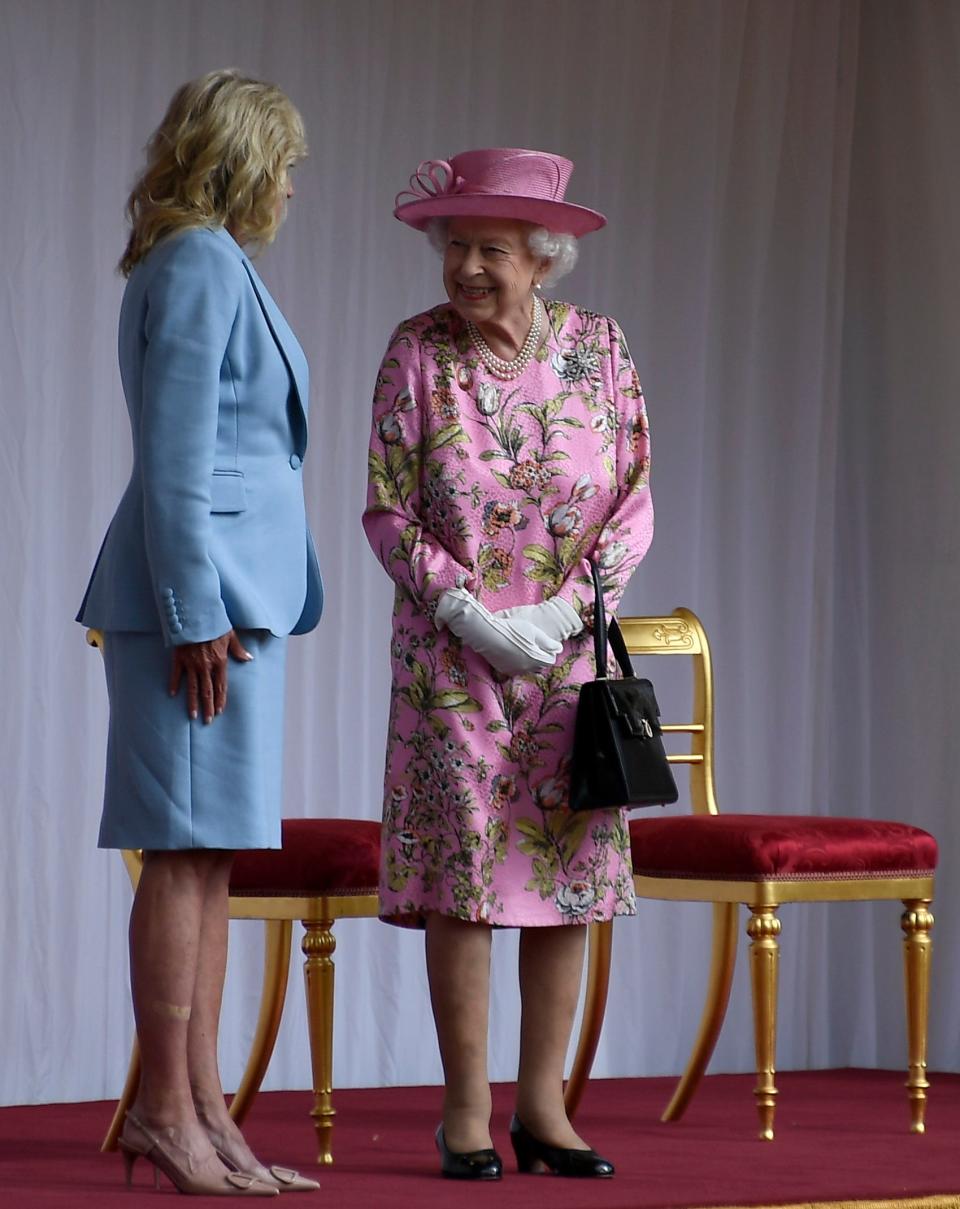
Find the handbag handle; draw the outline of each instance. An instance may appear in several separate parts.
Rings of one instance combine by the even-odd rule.
[[[595,560],[590,558],[590,564],[595,594],[594,621],[594,642],[597,671],[597,679],[607,679],[607,654],[608,642],[613,651],[624,677],[634,677],[634,670],[623,636],[616,618],[612,617],[608,625],[606,615],[599,569]]]

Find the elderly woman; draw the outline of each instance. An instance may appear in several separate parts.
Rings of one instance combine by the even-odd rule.
[[[243,249],[273,240],[293,191],[288,173],[306,151],[302,119],[278,87],[219,70],[182,86],[148,145],[147,164],[128,201],[131,235],[120,268],[128,279],[120,314],[119,359],[135,449],[131,477],[108,531],[77,620],[102,630],[111,717],[100,847],[144,849],[144,862],[130,920],[131,987],[142,1062],[139,1091],[119,1137],[129,1184],[134,1161],[142,1155],[185,1193],[264,1196],[319,1187],[286,1168],[265,1168],[254,1156],[226,1111],[217,1065],[217,1033],[226,959],[229,879],[234,849],[279,847],[285,636],[313,629],[320,616],[323,589],[305,517],[301,469],[307,441],[308,373],[303,352]]]
[[[436,1135],[444,1176],[499,1179],[503,1162],[492,1147],[486,1049],[492,928],[520,927],[521,1044],[516,1109],[509,1131],[520,1169],[576,1176],[611,1176],[614,1167],[584,1143],[567,1120],[562,1097],[563,1066],[579,989],[587,923],[634,911],[627,833],[621,811],[573,814],[568,807],[568,774],[578,685],[596,674],[584,626],[593,604],[588,558],[600,565],[606,606],[612,612],[652,537],[647,422],[638,379],[616,321],[539,295],[575,263],[578,237],[605,224],[601,214],[563,200],[572,164],[558,155],[495,148],[422,164],[395,208],[396,218],[427,234],[442,253],[447,302],[400,324],[390,341],[375,388],[365,529],[371,546],[395,584],[392,655],[393,680],[386,764],[381,914],[390,923],[425,927],[427,968],[445,1079],[444,1117]]]

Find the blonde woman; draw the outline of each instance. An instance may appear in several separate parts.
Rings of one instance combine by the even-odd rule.
[[[143,848],[145,861],[130,920],[131,987],[142,1060],[141,1085],[120,1137],[128,1181],[136,1158],[144,1157],[188,1194],[268,1196],[319,1187],[286,1168],[266,1168],[256,1159],[227,1113],[217,1066],[217,1034],[226,959],[229,875],[235,849],[279,847],[286,635],[312,630],[321,616],[322,586],[304,511],[302,468],[307,439],[308,372],[303,352],[243,249],[272,242],[293,192],[289,170],[307,153],[301,116],[278,87],[219,70],[182,86],[147,147],[147,164],[128,201],[131,236],[119,267],[128,278],[119,321],[120,369],[133,435],[133,470],[104,542],[77,620],[103,630],[110,719],[101,848]]]

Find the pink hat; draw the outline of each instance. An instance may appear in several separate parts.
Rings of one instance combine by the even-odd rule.
[[[573,169],[572,162],[562,157],[543,152],[519,149],[492,148],[461,153],[450,160],[425,160],[410,179],[410,188],[398,194],[395,200],[395,217],[421,231],[431,219],[455,217],[497,217],[533,222],[555,232],[580,236],[605,225],[606,218],[597,211],[564,201],[565,189]]]

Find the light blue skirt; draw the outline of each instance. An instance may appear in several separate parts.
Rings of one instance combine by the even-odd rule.
[[[210,724],[188,718],[184,689],[174,698],[167,691],[172,655],[159,634],[112,632],[104,636],[104,656],[110,711],[104,806],[99,837],[101,848],[142,848],[150,850],[280,848],[280,841],[286,640],[260,630],[239,632],[242,644],[255,658],[248,664],[229,659],[227,709]]]

